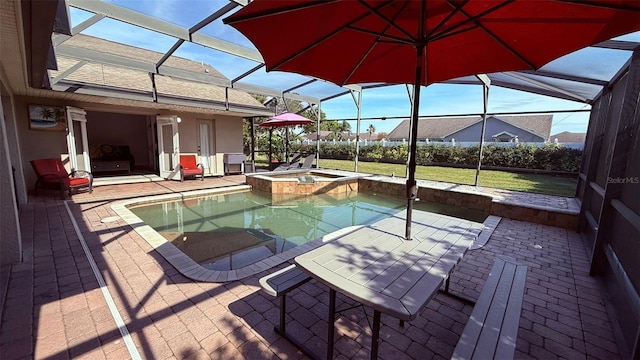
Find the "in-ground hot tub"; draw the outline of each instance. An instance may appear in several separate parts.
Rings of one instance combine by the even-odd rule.
[[[275,172],[246,175],[246,183],[256,190],[276,194],[296,194],[345,193],[354,191],[358,192],[358,180],[368,175],[348,173],[338,171],[326,170],[306,170],[302,171],[291,171]]]

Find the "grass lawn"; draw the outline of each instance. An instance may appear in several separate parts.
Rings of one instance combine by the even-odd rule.
[[[481,170],[479,186],[545,194],[559,196],[574,197],[577,183],[576,178],[535,174],[527,174],[488,170]],[[475,178],[475,169],[468,169],[427,166],[418,166],[416,172],[416,178],[421,179],[473,185]],[[401,164],[396,164],[365,162],[358,162],[358,172],[386,175],[394,174],[404,178],[406,166]],[[321,168],[345,170],[354,171],[354,162],[347,160],[320,159]]]

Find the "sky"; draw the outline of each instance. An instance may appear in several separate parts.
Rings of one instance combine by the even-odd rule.
[[[420,101],[420,116],[479,114],[483,112],[482,87],[474,85],[434,84],[422,89]],[[401,120],[379,119],[383,117],[410,117],[410,104],[406,85],[396,85],[363,90],[361,132],[365,132],[371,123],[378,132],[389,132],[398,125]],[[190,0],[187,7],[184,0],[107,0],[111,3],[188,28],[228,3],[228,0]],[[488,112],[492,114],[535,111],[550,113],[555,110],[590,110],[589,104],[570,101],[493,86],[489,90]],[[177,39],[115,20],[104,18],[81,33],[160,52],[166,52],[173,46]],[[255,66],[256,62],[233,56],[195,44],[185,42],[173,55],[209,64],[232,80]],[[546,66],[551,70],[573,64],[583,66],[591,76],[606,78],[616,71],[629,55],[625,52],[607,53],[608,65],[589,66],[589,60],[603,56],[603,49],[587,49],[554,61]],[[242,79],[242,82],[283,90],[309,80],[301,75],[281,72],[268,73],[262,69]],[[354,119],[358,115],[353,97],[347,94],[321,103],[321,108],[328,119]],[[575,132],[586,132],[589,112],[554,113],[551,135],[564,131]],[[232,27],[224,24],[219,19],[201,29],[202,33],[246,47],[255,49],[251,42]],[[317,82],[312,85],[297,90],[300,94],[323,98],[344,90],[330,83]],[[71,22],[74,27],[94,14],[71,7]],[[356,121],[350,121],[352,131],[356,132]],[[633,40],[640,38],[640,33],[635,33]]]

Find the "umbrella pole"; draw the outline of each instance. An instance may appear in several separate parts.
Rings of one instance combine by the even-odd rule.
[[[269,170],[273,170],[272,167],[272,147],[273,149],[272,142],[272,129],[270,128],[268,133],[269,135],[269,156],[268,160],[269,162],[268,166]]]
[[[288,130],[288,126],[285,126],[285,140],[286,142],[285,147],[285,151],[286,165],[288,168],[289,164],[289,138],[288,134],[289,134]]]
[[[416,167],[417,141],[417,136],[420,98],[421,82],[424,51],[425,45],[419,45],[415,47],[417,52],[416,63],[416,72],[413,93],[413,102],[411,122],[410,144],[409,161],[408,178],[406,184],[407,207],[405,239],[410,241],[411,237],[411,230],[413,203],[417,195],[418,190],[415,178]]]

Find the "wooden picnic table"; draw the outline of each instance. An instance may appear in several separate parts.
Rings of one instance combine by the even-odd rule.
[[[405,225],[406,211],[337,238],[320,247],[294,258],[297,266],[314,278],[330,288],[329,319],[327,358],[332,359],[333,347],[336,291],[372,308],[374,312],[371,359],[377,358],[381,313],[387,314],[403,321],[409,321],[417,317],[451,273],[481,231],[481,224],[465,220],[427,212],[414,210],[412,217],[412,240],[406,241],[403,236]]]

